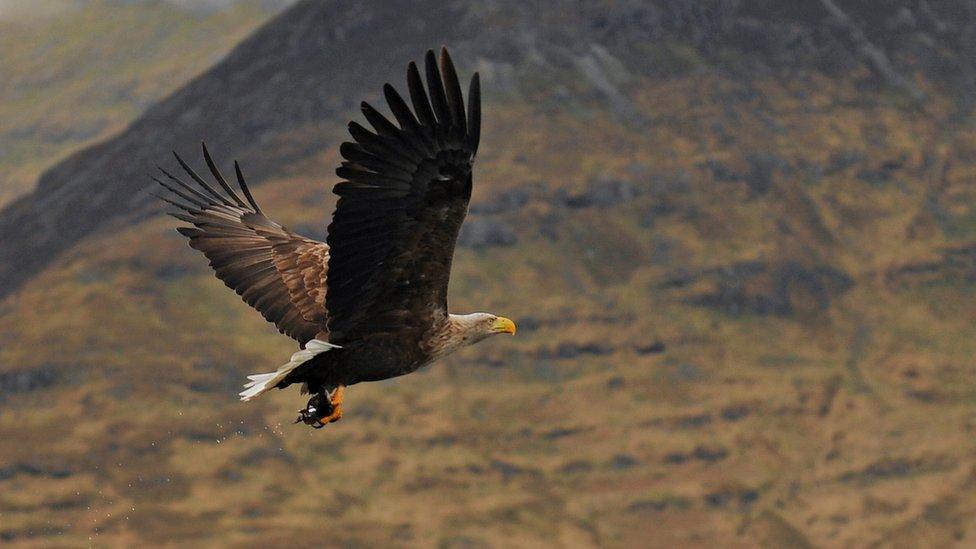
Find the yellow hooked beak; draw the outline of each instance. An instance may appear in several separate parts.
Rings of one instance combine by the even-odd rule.
[[[496,317],[492,326],[492,331],[495,333],[501,333],[516,334],[516,324],[511,320],[504,317]]]

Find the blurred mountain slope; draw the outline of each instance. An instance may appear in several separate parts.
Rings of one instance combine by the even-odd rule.
[[[201,13],[158,2],[138,4],[100,0],[72,3],[48,0],[0,6],[0,168],[0,207],[32,188],[41,172],[79,148],[115,134],[144,109],[220,59],[233,46],[275,11],[255,0]]]
[[[67,159],[41,176],[36,193],[0,211],[0,231],[13,236],[0,243],[0,295],[14,289],[82,237],[147,207],[145,168],[172,150],[205,138],[231,156],[248,156],[258,182],[267,174],[288,168],[291,162],[335,142],[338,129],[364,95],[368,97],[407,58],[437,42],[450,43],[470,67],[482,69],[497,91],[531,96],[540,93],[578,93],[607,102],[617,116],[640,123],[641,118],[623,92],[631,72],[652,77],[693,70],[709,61],[744,77],[760,74],[787,76],[797,69],[844,73],[871,69],[875,55],[859,55],[864,41],[877,49],[870,32],[853,33],[822,8],[786,9],[777,1],[741,7],[732,0],[639,2],[591,0],[565,10],[548,10],[530,3],[504,2],[474,5],[433,2],[387,2],[381,6],[365,3],[302,2],[246,40],[215,68],[149,110],[117,137]],[[967,3],[957,0],[901,26],[876,18],[874,9],[858,3],[847,17],[868,16],[863,28],[889,29],[887,65],[905,81],[913,81],[900,73],[926,75],[942,89],[949,88],[964,105],[975,89],[970,79],[953,88],[958,76],[973,72],[968,27],[948,24],[974,16]],[[865,82],[885,85],[884,79],[868,77]],[[912,83],[909,98],[922,92]]]
[[[400,5],[305,3],[280,16],[211,71],[158,106],[116,139],[79,155],[47,175],[41,193],[7,210],[5,220],[37,218],[45,233],[31,244],[61,253],[45,267],[20,263],[22,284],[0,304],[0,437],[23,442],[0,449],[0,541],[26,544],[286,544],[472,547],[511,546],[701,546],[964,545],[976,536],[973,306],[976,259],[976,134],[954,85],[885,47],[890,64],[925,96],[889,84],[871,70],[826,11],[798,9],[793,19],[774,11],[760,39],[790,42],[789,28],[821,37],[787,63],[782,48],[748,48],[733,39],[749,16],[720,3],[683,3],[592,2],[556,12],[541,4],[421,5],[415,17]],[[411,377],[349,389],[347,417],[320,433],[286,424],[303,400],[290,390],[244,406],[234,398],[243,375],[280,363],[294,348],[222,286],[147,197],[142,176],[171,143],[201,167],[196,141],[207,138],[223,167],[238,155],[265,210],[294,229],[321,237],[333,202],[328,192],[345,123],[361,98],[374,99],[382,81],[401,83],[404,63],[441,42],[451,45],[463,73],[481,69],[488,97],[475,194],[452,278],[452,309],[501,311],[521,323],[518,337],[484,343]],[[815,61],[835,46],[849,54],[833,65]],[[109,168],[129,176],[93,183]],[[12,223],[5,234],[30,235]]]

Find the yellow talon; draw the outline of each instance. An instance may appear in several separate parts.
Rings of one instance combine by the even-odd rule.
[[[334,391],[330,398],[333,409],[332,413],[329,415],[320,419],[319,422],[323,425],[338,421],[342,416],[342,405],[344,393],[344,386],[340,385]]]

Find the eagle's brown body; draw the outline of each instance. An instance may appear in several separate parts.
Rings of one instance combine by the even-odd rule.
[[[446,319],[433,326],[429,332],[408,337],[401,337],[396,334],[385,334],[365,337],[339,349],[318,355],[298,368],[285,379],[284,385],[300,382],[309,384],[309,392],[319,392],[324,388],[329,390],[338,386],[347,386],[362,382],[383,380],[411,373],[464,345],[462,330]]]
[[[217,186],[207,182],[177,156],[177,160],[196,185],[163,171],[169,181],[156,180],[177,196],[167,201],[183,210],[172,215],[193,225],[179,229],[193,247],[206,255],[219,278],[284,333],[297,340],[303,348],[275,373],[253,375],[241,398],[248,400],[270,389],[300,383],[319,397],[344,386],[407,374],[464,345],[498,332],[514,333],[512,321],[484,313],[448,315],[447,291],[454,248],[472,191],[472,169],[480,135],[480,89],[477,73],[471,80],[466,111],[457,75],[446,50],[442,50],[439,66],[433,52],[427,52],[424,77],[412,62],[407,70],[410,106],[388,83],[383,91],[396,125],[364,102],[361,108],[373,132],[352,121],[348,127],[354,140],[339,147],[345,162],[335,171],[342,179],[332,190],[339,197],[325,244],[297,234],[269,219],[255,202],[235,162],[236,176],[243,198],[227,183],[204,146],[204,157]]]

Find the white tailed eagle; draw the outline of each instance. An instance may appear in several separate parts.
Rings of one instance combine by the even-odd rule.
[[[406,68],[410,106],[389,83],[382,89],[396,125],[364,101],[360,107],[372,131],[353,121],[348,126],[353,140],[341,144],[342,165],[335,171],[342,180],[332,190],[339,197],[325,243],[299,235],[268,218],[254,200],[235,161],[238,192],[224,179],[204,145],[203,156],[216,184],[208,183],[177,155],[177,160],[192,182],[187,182],[162,169],[164,179],[153,178],[173,195],[163,199],[182,210],[170,214],[189,225],[178,229],[195,249],[206,255],[217,276],[282,332],[298,341],[301,349],[274,372],[251,375],[240,396],[245,402],[275,388],[298,384],[313,395],[297,420],[318,428],[341,418],[344,387],[360,382],[381,380],[410,373],[453,351],[498,333],[515,333],[513,321],[487,312],[459,315],[448,313],[447,290],[454,248],[472,191],[472,169],[479,142],[481,118],[479,75],[475,73],[469,85],[467,111],[454,65],[445,48],[438,62],[433,52],[427,51],[423,78],[413,61]]]

